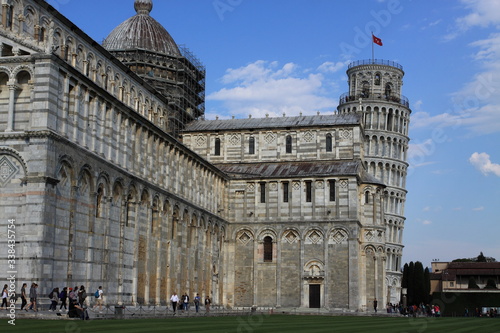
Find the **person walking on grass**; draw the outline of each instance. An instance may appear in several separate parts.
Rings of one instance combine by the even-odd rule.
[[[59,288],[54,288],[52,292],[49,295],[50,301],[51,299],[51,304],[49,308],[49,310],[50,312],[55,311],[57,310],[57,306],[59,297]]]
[[[210,311],[210,307],[211,301],[209,297],[210,296],[206,296],[205,301],[206,312],[209,313]]]
[[[196,294],[195,299],[194,297],[194,302],[196,310],[196,313],[200,312],[199,311],[200,303],[201,299],[199,295],[200,294]]]
[[[67,287],[64,287],[62,291],[60,293],[59,297],[61,301],[61,303],[60,307],[59,312],[61,312],[63,307],[67,310],[67,299],[68,295],[67,291]]]
[[[174,314],[176,314],[177,307],[178,301],[179,303],[179,298],[176,293],[177,292],[174,292],[171,297],[171,302]]]
[[[5,284],[2,290],[1,296],[2,298],[2,302],[1,307],[2,309],[5,305],[5,310],[9,309],[8,308],[7,300],[8,298],[8,286],[9,285]]]
[[[24,282],[21,288],[21,298],[22,302],[20,310],[23,310],[24,308],[27,304],[27,299],[26,290],[27,284],[25,283]]]
[[[104,303],[103,302],[103,293],[102,286],[99,286],[99,287],[95,294],[96,298],[96,303],[94,307],[94,309],[99,306],[99,312],[102,313],[102,308]]]
[[[36,283],[32,283],[30,290],[29,296],[30,298],[30,304],[24,309],[28,312],[28,308],[33,310],[33,311],[37,312],[37,289],[38,285]]]
[[[84,286],[82,285],[79,290],[77,295],[78,297],[78,301],[79,305],[83,307],[87,296],[86,291]]]

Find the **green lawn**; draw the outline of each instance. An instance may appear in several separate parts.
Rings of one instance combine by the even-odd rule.
[[[161,319],[121,320],[65,321],[35,320],[16,320],[16,327],[8,325],[5,317],[0,318],[0,333],[18,332],[55,333],[66,333],[103,332],[107,333],[158,332],[180,332],[184,333],[199,332],[208,333],[212,332],[222,333],[226,332],[249,333],[292,332],[311,333],[317,332],[352,333],[366,332],[371,333],[449,333],[477,332],[484,333],[500,332],[500,318],[493,319],[487,318],[414,318],[358,317],[347,317],[315,316],[258,315],[249,317],[212,317]]]

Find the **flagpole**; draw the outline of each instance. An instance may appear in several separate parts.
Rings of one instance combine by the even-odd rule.
[[[372,65],[374,62],[374,44],[373,31],[372,34]]]

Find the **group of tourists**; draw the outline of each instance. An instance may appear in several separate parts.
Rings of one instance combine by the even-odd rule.
[[[87,292],[84,285],[73,287],[65,287],[61,289],[57,287],[52,289],[52,291],[47,296],[51,302],[48,312],[62,312],[64,307],[64,312],[68,312],[68,316],[83,319],[88,318],[86,307]],[[25,282],[21,288],[20,292],[21,304],[20,310],[39,312],[38,311],[38,284],[32,283],[28,293],[27,289],[27,285]],[[99,286],[98,290],[94,293],[95,303],[94,310],[98,308],[101,313],[103,306],[103,294],[102,286]],[[2,308],[4,305],[7,309],[7,299],[9,294],[8,292],[7,285],[5,285],[2,291]],[[18,299],[14,296],[14,303]],[[30,302],[28,305],[28,297]]]
[[[189,311],[190,303],[190,299],[187,293],[183,295],[179,298],[179,296],[174,292],[170,299],[172,306],[172,308],[175,315],[178,309],[182,311]],[[200,296],[197,293],[194,298],[193,303],[198,314],[200,307],[202,301]],[[211,299],[207,295],[204,302],[206,313],[210,312]]]
[[[431,305],[422,303],[419,305],[412,305],[404,307],[402,304],[396,304],[388,303],[386,307],[387,313],[398,313],[404,316],[410,316],[415,317],[419,316],[436,317],[441,317],[441,310],[439,305]]]
[[[32,283],[31,287],[28,295],[26,290],[28,284],[24,283],[20,291],[20,297],[22,301],[21,310],[26,310],[24,311],[32,310],[36,312],[38,311],[37,306],[37,290],[38,286],[36,283]],[[17,299],[16,295],[11,293],[9,299],[9,291],[8,286],[9,285],[5,284],[2,290],[1,294],[2,300],[2,304],[0,307],[1,310],[5,307],[6,310],[8,307],[8,303],[16,303]],[[28,305],[28,297],[30,302]]]

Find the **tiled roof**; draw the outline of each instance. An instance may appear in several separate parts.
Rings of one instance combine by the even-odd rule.
[[[283,117],[249,118],[241,119],[209,120],[200,120],[190,123],[183,132],[219,131],[232,130],[248,130],[265,129],[309,127],[331,126],[356,125],[360,124],[360,115],[355,113],[346,113],[344,114],[321,115],[309,116]]]
[[[219,169],[235,178],[244,179],[284,178],[317,177],[360,176],[361,182],[375,184],[382,184],[381,181],[365,172],[359,161],[322,161],[318,162],[291,162],[269,163],[249,163],[227,164],[215,164]]]

